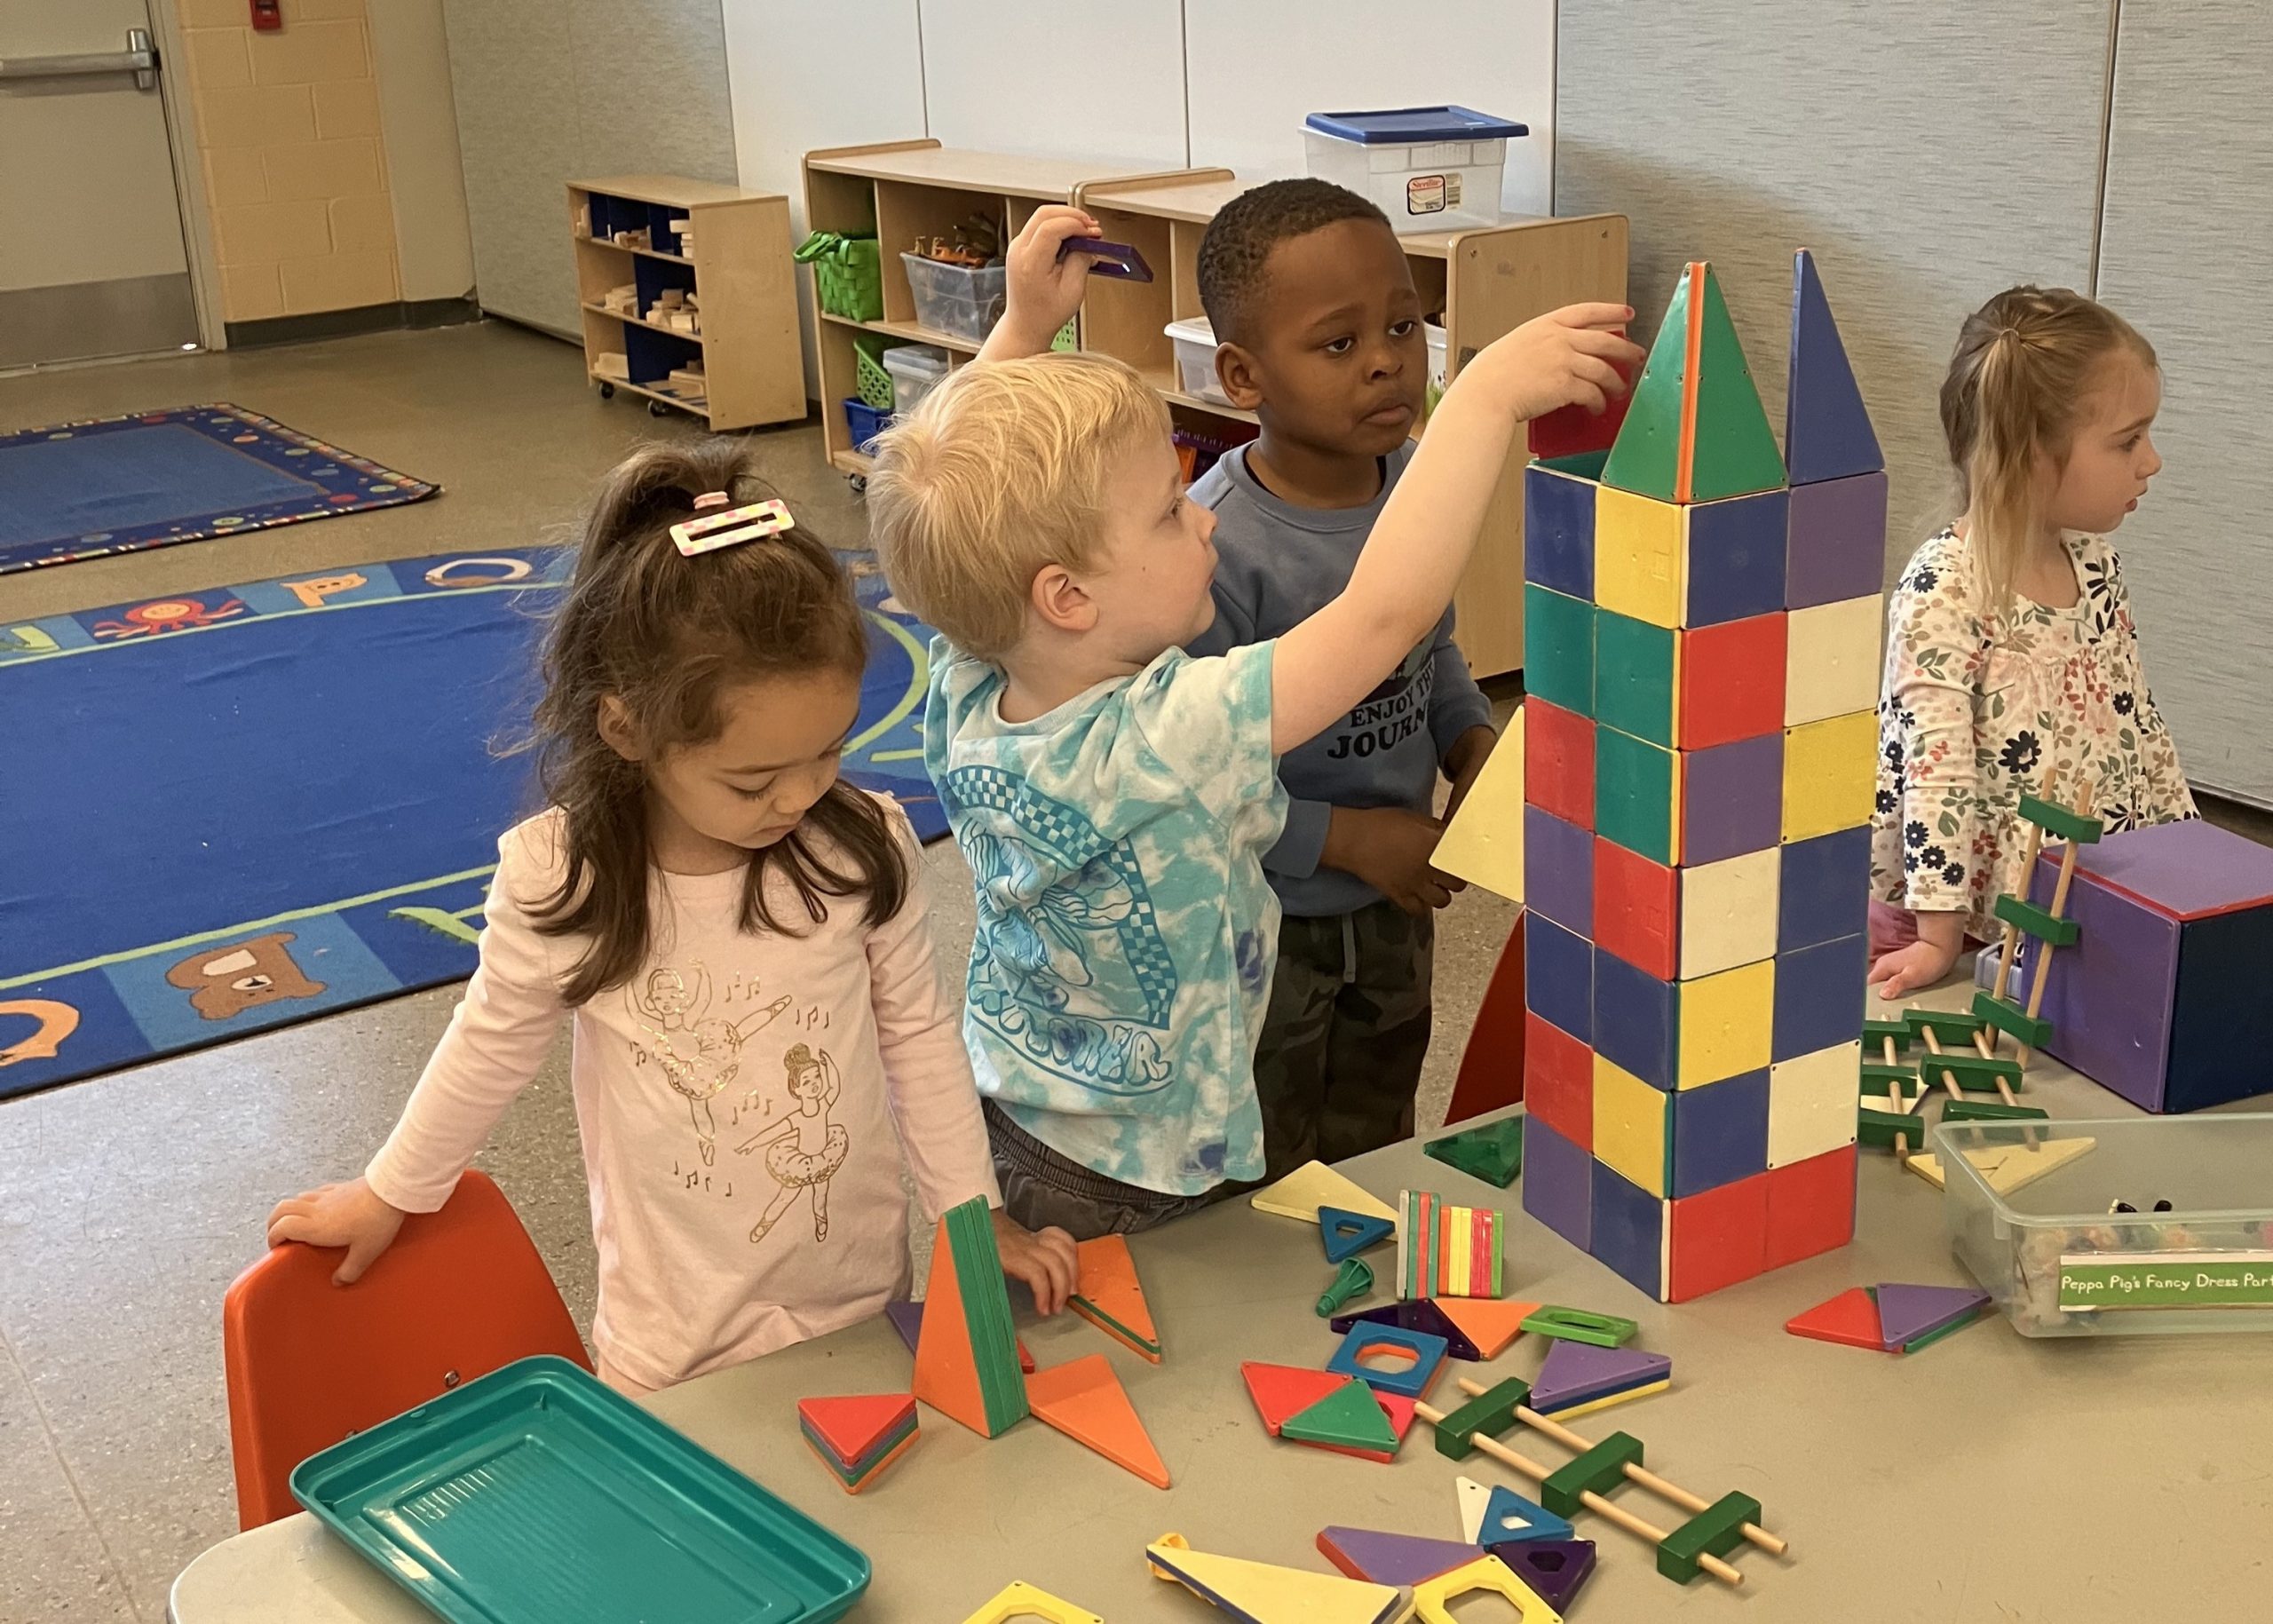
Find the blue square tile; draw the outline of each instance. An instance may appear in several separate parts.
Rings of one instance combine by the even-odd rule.
[[[1611,1061],[1653,1088],[1669,1090],[1675,1087],[1677,1033],[1677,986],[1634,966],[1603,948],[1594,949],[1594,1048]]]
[[[1664,1226],[1666,1204],[1598,1161],[1593,1169],[1590,1254],[1653,1298],[1664,1298]]]
[[[1788,508],[1788,492],[1780,489],[1687,507],[1686,603],[1682,623],[1690,626],[1715,624],[1764,614],[1785,607]]]
[[[1587,939],[1529,909],[1525,910],[1525,1007],[1583,1042],[1591,1044],[1594,1021],[1593,947]]]
[[[1588,480],[1563,475],[1535,463],[1525,470],[1524,551],[1526,580],[1575,598],[1592,600],[1594,583],[1596,485]],[[1779,529],[1779,588],[1782,536]]]
[[[1672,1109],[1672,1196],[1687,1197],[1766,1170],[1770,1073],[1764,1068],[1674,1095]]]
[[[1589,1153],[1537,1117],[1529,1117],[1525,1126],[1521,1193],[1524,1211],[1582,1250],[1588,1249],[1591,1230],[1591,1186],[1596,1165]]]
[[[1857,1036],[1865,1013],[1865,986],[1868,965],[1867,938],[1860,934],[1778,955],[1776,962],[1771,1058],[1778,1063],[1849,1042]]]
[[[1591,833],[1533,804],[1525,807],[1525,900],[1528,908],[1580,935],[1590,938],[1594,932],[1593,908],[1594,837]]]
[[[1778,952],[1789,952],[1866,931],[1871,828],[1858,826],[1783,846],[1778,910]]]

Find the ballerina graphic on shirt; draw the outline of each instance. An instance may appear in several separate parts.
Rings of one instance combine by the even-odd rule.
[[[780,1186],[749,1234],[751,1243],[760,1242],[802,1192],[811,1192],[815,1240],[825,1240],[828,1230],[828,1202],[829,1182],[850,1152],[847,1128],[830,1120],[830,1111],[841,1095],[841,1078],[836,1062],[825,1048],[817,1056],[804,1042],[792,1044],[783,1057],[788,1089],[796,1105],[787,1114],[734,1148],[737,1154],[748,1155],[764,1147],[765,1169]]]
[[[672,1090],[685,1099],[702,1164],[715,1163],[716,1126],[711,1100],[731,1084],[739,1073],[742,1043],[789,1008],[793,999],[785,994],[733,1023],[709,1013],[711,987],[706,966],[698,959],[692,965],[692,978],[668,965],[657,967],[626,993],[637,1010],[646,1018],[639,1022],[647,1042],[634,1048],[654,1058]]]

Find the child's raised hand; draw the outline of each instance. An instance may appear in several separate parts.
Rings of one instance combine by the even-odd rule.
[[[1047,351],[1052,338],[1081,308],[1094,257],[1081,253],[1059,257],[1062,244],[1073,238],[1098,236],[1101,227],[1089,212],[1065,205],[1046,205],[1037,210],[1011,243],[1006,256],[1007,312],[986,346],[983,359],[1004,359]],[[994,337],[1003,339],[999,350]]]
[[[1068,1232],[1052,1225],[1035,1232],[1026,1230],[997,1208],[992,1213],[998,1250],[1005,1275],[1028,1286],[1039,1313],[1047,1318],[1061,1311],[1075,1289],[1079,1277],[1073,1240]]]
[[[1604,303],[1587,303],[1566,306],[1524,323],[1482,350],[1461,369],[1450,394],[1474,384],[1493,393],[1495,407],[1525,421],[1572,403],[1598,413],[1628,387],[1620,368],[1631,371],[1645,359],[1644,352],[1618,331],[1634,319],[1628,306]]]
[[[327,1184],[278,1203],[269,1216],[266,1242],[273,1248],[293,1240],[317,1247],[346,1248],[346,1256],[333,1276],[335,1285],[352,1285],[392,1243],[407,1214],[379,1198],[361,1176],[348,1183]]]

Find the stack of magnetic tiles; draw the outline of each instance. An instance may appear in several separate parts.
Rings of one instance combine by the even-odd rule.
[[[1845,1243],[1852,1237],[1858,1042],[1876,728],[1887,483],[1880,450],[1809,255],[1796,261],[1786,469],[1715,278],[1703,262],[1687,266],[1610,450],[1534,463],[1527,471],[1525,621],[1528,750],[1525,818],[1527,990],[1525,1210],[1660,1300],[1686,1300]]]

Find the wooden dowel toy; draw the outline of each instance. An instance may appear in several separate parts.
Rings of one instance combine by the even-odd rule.
[[[1963,1100],[1962,1091],[1953,1073],[1944,1067],[1941,1073],[1941,1081],[1952,1100]],[[1931,1055],[1937,1058],[1944,1053],[1937,1037],[1930,1026],[1921,1026],[1919,1030]],[[1914,1002],[1905,1007],[1913,1010],[1919,1008]],[[1933,1068],[1928,1067],[1921,1070],[1928,1071]]]
[[[1692,1513],[1707,1510],[1711,1503],[1635,1463],[1628,1462],[1622,1469],[1628,1479]],[[1593,1441],[1528,1407],[1520,1406],[1515,1411],[1518,1419],[1577,1454],[1583,1454],[1595,1447]],[[1779,1557],[1789,1549],[1787,1541],[1753,1524],[1746,1523],[1741,1531],[1747,1542]],[[1461,1390],[1471,1396],[1482,1396],[1491,1389],[1464,1374],[1458,1379]]]
[[[1985,1058],[1995,1058],[1998,1034],[1994,1027],[1985,1027],[1974,1034],[1976,1050]],[[2017,1106],[2018,1102],[2008,1081],[2000,1074],[1992,1079],[2003,1104],[2008,1106]],[[2041,1147],[2036,1129],[2025,1126],[2023,1130],[2025,1144],[2030,1150],[2036,1151]]]
[[[1657,1547],[1671,1536],[1590,1489],[1577,1496],[1581,1503],[1613,1525]],[[1481,1432],[1472,1439],[1475,1446],[1509,1469],[1542,1484],[1553,1474],[1547,1468]],[[1726,1585],[1738,1588],[1745,1582],[1741,1571],[1707,1552],[1698,1557],[1697,1566]],[[1415,1402],[1414,1414],[1432,1425],[1443,1421],[1446,1414],[1424,1402]]]
[[[1992,997],[2002,1002],[2017,958],[2020,931],[2016,925],[2008,921],[2003,928],[1999,966]],[[2040,852],[2043,828],[2031,823],[2024,847],[2024,859],[2020,869],[2024,893]],[[2057,802],[2061,774],[2056,765],[2048,775],[2042,797],[2047,801]],[[1991,1054],[1995,1053],[1995,1039],[1992,1034]]]
[[[2048,911],[2055,920],[2062,919],[2072,881],[2081,842],[2071,837],[2066,843]],[[2039,1017],[2044,998],[2053,944],[2047,940],[2039,942],[2030,975],[2030,993],[2025,1013],[2032,1020]],[[2095,800],[2088,782],[2075,810],[2079,816],[2089,818]],[[2031,1049],[2024,1043],[2017,1043],[2017,1058],[2024,1068],[2031,1057]]]

